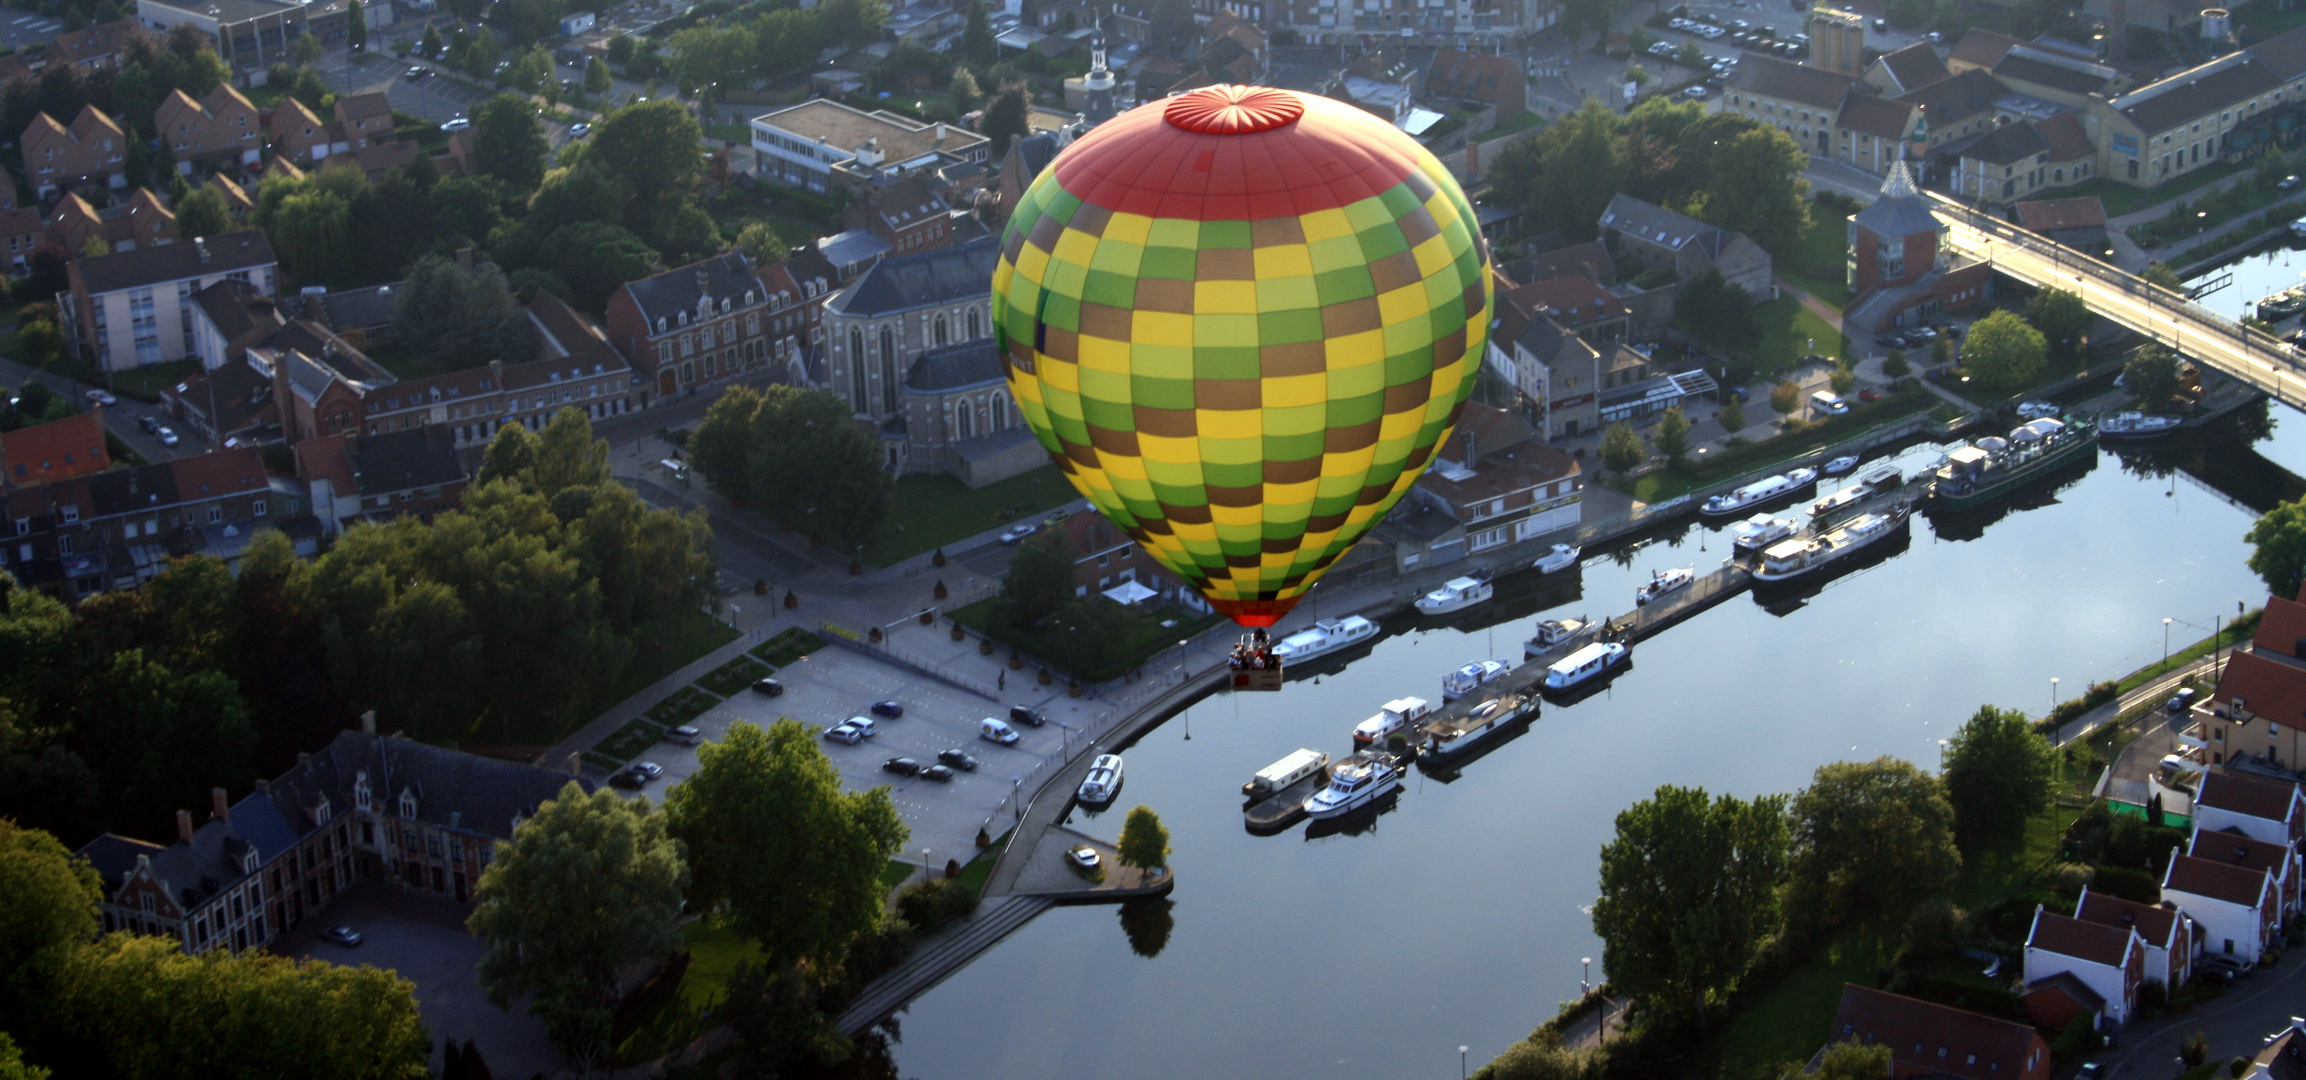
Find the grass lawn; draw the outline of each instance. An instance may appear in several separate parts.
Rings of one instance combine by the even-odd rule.
[[[680,931],[691,960],[675,993],[668,994],[612,1034],[616,1058],[627,1064],[645,1061],[670,1053],[694,1040],[711,1025],[705,1014],[725,997],[728,980],[740,964],[762,960],[761,950],[718,918],[703,918],[691,923]]]
[[[1630,489],[1620,481],[1609,482],[1609,486],[1625,492],[1643,503],[1658,503],[1687,494],[1702,482],[1677,468],[1669,467],[1640,475],[1631,482]]]
[[[645,712],[641,722],[649,722],[668,727],[687,723],[723,700],[691,685],[682,688]]]
[[[1079,502],[1082,498],[1053,464],[972,491],[955,477],[916,475],[898,479],[887,518],[865,552],[865,562],[882,567],[1015,521],[1037,518],[1068,502]]]
[[[2221,163],[2196,170],[2174,182],[2152,190],[2136,188],[2104,178],[2093,180],[2067,190],[2064,197],[2098,196],[2109,218],[2125,215],[2177,198],[2189,195],[2203,186],[2257,165],[2256,160],[2237,164]]]
[[[759,679],[767,677],[772,671],[768,666],[746,656],[739,656],[698,680],[695,685],[724,698],[730,697],[746,689]]]
[[[724,124],[704,125],[704,131],[708,137],[724,142],[743,144],[750,143],[750,130],[748,125]]]
[[[1221,620],[1220,615],[1197,616],[1168,606],[1148,612],[1130,611],[1114,606],[1094,629],[1094,639],[1101,643],[1103,656],[1079,659],[1078,676],[1088,682],[1102,682],[1120,676],[1175,642],[1187,639]],[[1069,653],[1080,639],[1053,619],[1031,633],[992,632],[988,626],[997,599],[988,599],[949,613],[957,622],[1059,669],[1069,662]]]
[[[1756,305],[1755,315],[1762,332],[1760,342],[1746,353],[1758,372],[1763,377],[1774,377],[1790,370],[1805,356],[1813,352],[1832,357],[1851,356],[1849,340],[1790,296]]]
[[[700,610],[691,610],[655,626],[641,628],[637,635],[638,645],[633,658],[617,681],[604,692],[587,718],[640,692],[661,679],[736,638],[738,631]]]
[[[1849,297],[1844,276],[1847,236],[1847,222],[1822,205],[1812,205],[1813,221],[1793,251],[1780,262],[1779,276],[1820,300],[1838,309],[1846,307]]]
[[[2152,681],[2164,673],[2208,654],[2215,647],[2223,650],[2254,637],[2262,610],[2249,613],[2239,620],[2222,628],[2215,638],[2205,638],[2173,653],[2165,660],[2145,666],[2123,678],[2119,684],[2122,692],[2126,693]]]
[[[826,639],[812,631],[792,626],[749,652],[773,668],[781,668],[826,645]]]
[[[1483,136],[1482,140],[1492,140],[1506,137],[1524,131],[1543,127],[1546,122],[1543,117],[1532,111],[1525,111],[1500,122],[1497,126]]]
[[[615,762],[618,767],[640,754],[662,738],[665,726],[644,717],[635,719],[596,745],[587,756],[597,755],[601,759]]]

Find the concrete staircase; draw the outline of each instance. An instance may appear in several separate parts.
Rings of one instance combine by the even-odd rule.
[[[903,964],[871,983],[836,1021],[837,1029],[844,1035],[855,1036],[936,985],[1054,903],[1050,897],[1015,895],[994,900],[980,907],[969,919],[940,931],[932,940],[923,942]]]

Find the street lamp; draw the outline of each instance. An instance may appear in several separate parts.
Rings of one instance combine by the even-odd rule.
[[[1466,1077],[1467,1063],[1466,1059],[1469,1050],[1469,1046],[1459,1045],[1458,1050],[1460,1055],[1461,1071],[1461,1080]]]
[[[2057,698],[2058,687],[2061,680],[2057,677],[2051,677],[2050,681],[2051,687],[2051,700],[2054,713],[2058,703]]]
[[[1585,993],[1591,993],[1590,966],[1592,961],[1590,957],[1585,957],[1580,959],[1583,966],[1583,978],[1581,978],[1581,991]]]
[[[2163,662],[2166,666],[2169,656],[2169,639],[2170,627],[2173,620],[2167,617],[2162,620],[2164,631],[2164,655]]]

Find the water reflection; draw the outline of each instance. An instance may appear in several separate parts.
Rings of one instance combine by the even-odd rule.
[[[1119,905],[1119,921],[1133,953],[1147,959],[1157,958],[1167,944],[1175,925],[1171,912],[1176,903],[1164,897],[1131,899]]]

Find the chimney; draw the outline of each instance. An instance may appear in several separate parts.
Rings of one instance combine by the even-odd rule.
[[[194,834],[191,811],[179,809],[176,813],[177,828],[180,842],[188,844],[193,842]]]
[[[948,125],[941,121],[936,124],[936,144],[941,145],[944,140],[948,137]]]
[[[376,730],[376,715],[374,710],[367,710],[362,713],[360,718],[361,724],[361,731],[365,734],[374,735]],[[491,360],[492,375],[500,362]]]
[[[582,777],[582,767],[580,754],[572,752],[567,757],[567,767],[569,774],[573,777]]]
[[[229,805],[227,799],[226,789],[222,787],[213,787],[211,791],[213,817],[220,819],[228,819]]]
[[[491,384],[501,390],[504,384],[502,375],[503,365],[501,359],[491,359],[488,364],[491,377]],[[373,734],[373,720],[363,729]]]
[[[198,261],[203,266],[210,265],[211,257],[205,243],[205,238],[194,238],[193,244],[198,254]]]

